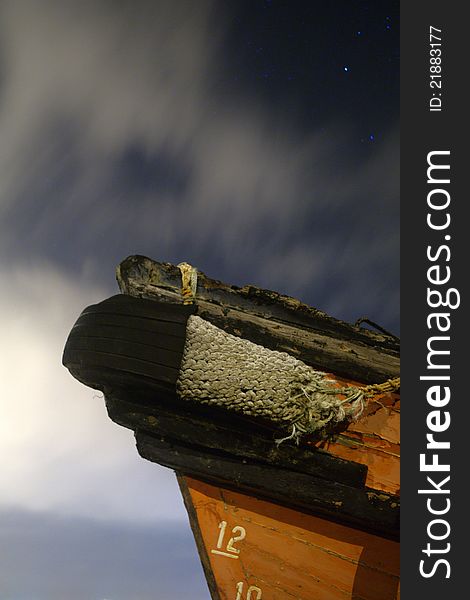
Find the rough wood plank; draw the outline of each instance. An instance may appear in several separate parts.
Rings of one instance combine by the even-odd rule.
[[[311,513],[323,514],[337,521],[348,523],[362,529],[395,539],[399,536],[399,500],[391,495],[367,489],[358,489],[304,474],[247,461],[243,463],[227,456],[203,452],[199,450],[182,446],[160,436],[156,436],[137,430],[136,435],[137,448],[140,455],[144,458],[206,481],[232,488],[288,506]]]
[[[385,491],[394,494],[400,494],[400,405],[399,396],[395,394],[388,394],[380,399],[380,403],[370,402],[365,416],[357,422],[352,424],[333,441],[322,444],[323,449],[347,460],[354,460],[368,466],[366,485],[372,488]]]
[[[208,277],[202,272],[198,270],[197,298],[220,305],[236,308],[264,317],[295,324],[346,339],[355,339],[371,345],[376,345],[399,353],[399,341],[395,338],[357,327],[336,319],[317,309],[309,306],[293,298],[273,291],[261,289],[251,285],[240,287],[226,284]],[[116,271],[117,281],[122,292],[133,295],[139,286],[142,292],[147,286],[150,293],[159,289],[165,291],[177,300],[181,300],[181,276],[179,268],[169,263],[157,262],[147,257],[134,255],[121,262]]]
[[[243,589],[241,597],[246,598],[250,585],[261,590],[252,589],[251,600],[256,600],[257,596],[272,600],[394,600],[398,597],[399,575],[399,547],[397,543],[320,518],[302,513],[190,478],[184,478],[191,508],[191,521],[196,523],[199,531],[198,544],[209,564],[208,569],[216,583],[221,600],[234,600],[239,589]],[[230,543],[237,535],[242,538]]]
[[[399,375],[399,347],[396,339],[352,326],[305,305],[294,299],[254,287],[236,288],[208,278],[200,272],[198,280],[196,308],[199,315],[232,334],[245,338],[275,350],[285,351],[315,367],[366,383],[380,382]],[[135,256],[125,260],[117,269],[117,279],[122,292],[142,298],[155,298],[172,302],[182,302],[180,290],[181,280],[179,269],[167,263],[158,263],[147,258]]]
[[[181,403],[169,407],[161,401],[157,406],[154,398],[148,400],[147,404],[136,402],[136,394],[132,395],[132,402],[119,397],[118,393],[106,394],[106,404],[109,417],[118,424],[134,430],[146,431],[156,436],[177,440],[181,444],[198,448],[205,452],[222,452],[243,464],[246,460],[303,473],[332,481],[336,481],[352,487],[364,487],[368,468],[364,465],[330,455],[319,449],[307,447],[301,447],[286,442],[280,445],[275,444],[275,432],[252,425],[241,418],[234,418],[221,410],[218,415],[208,411],[195,412]]]
[[[400,369],[398,356],[391,356],[367,345],[346,341],[317,332],[266,319],[233,309],[229,309],[199,301],[197,308],[198,315],[231,334],[244,338],[273,350],[283,351],[318,369],[366,383],[375,383],[399,376]]]

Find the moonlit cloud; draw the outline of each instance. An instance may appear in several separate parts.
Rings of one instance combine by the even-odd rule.
[[[83,307],[106,296],[109,292],[99,287],[85,288],[45,263],[39,266],[0,272],[0,313],[9,317],[2,323],[0,379],[1,414],[0,425],[0,454],[3,460],[0,475],[0,510],[14,506],[32,510],[53,511],[57,514],[86,516],[105,520],[114,519],[151,522],[186,518],[182,502],[175,502],[178,492],[174,474],[168,470],[146,462],[138,457],[132,433],[112,423],[108,418],[101,394],[76,382],[61,365],[61,354],[66,337],[77,315]]]

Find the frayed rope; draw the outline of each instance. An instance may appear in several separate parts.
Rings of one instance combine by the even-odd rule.
[[[188,320],[185,347],[176,390],[181,398],[204,404],[222,407],[252,417],[267,419],[289,430],[289,436],[276,440],[278,444],[291,439],[297,442],[303,435],[313,435],[320,439],[328,439],[361,417],[369,398],[399,389],[399,378],[382,383],[363,387],[351,386],[340,387],[323,372],[318,371],[286,353],[274,351],[227,333],[197,316],[191,316]]]
[[[324,381],[307,389],[301,386],[301,393],[292,398],[292,402],[301,401],[302,413],[291,425],[292,429],[289,436],[275,440],[277,445],[289,440],[294,440],[297,444],[304,435],[314,435],[321,439],[328,439],[340,430],[344,429],[352,422],[358,421],[363,414],[369,399],[386,393],[395,392],[400,389],[400,378],[391,379],[381,384],[374,384],[362,387],[352,386],[338,387],[333,385],[334,381],[326,378]]]

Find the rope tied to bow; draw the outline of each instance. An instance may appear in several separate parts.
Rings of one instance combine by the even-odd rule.
[[[183,298],[183,305],[193,304],[196,296],[197,290],[197,285],[198,273],[197,269],[188,263],[182,262],[177,265],[180,271],[181,275],[181,294]]]

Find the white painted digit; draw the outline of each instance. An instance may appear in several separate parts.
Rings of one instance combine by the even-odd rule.
[[[246,530],[242,527],[241,526],[237,526],[232,529],[232,533],[234,534],[238,532],[239,534],[240,535],[233,536],[229,541],[227,545],[226,550],[229,552],[233,552],[239,554],[240,550],[239,549],[234,547],[233,544],[236,542],[241,541],[245,538],[246,534]]]
[[[225,533],[227,522],[225,521],[221,521],[218,526],[220,530],[220,532],[217,543],[217,548],[220,549],[222,548],[223,540]]]
[[[261,600],[262,596],[262,592],[261,589],[255,586],[249,586],[247,593],[246,600]],[[242,597],[244,582],[238,582],[236,587],[237,589],[237,593],[236,600],[243,600]],[[252,597],[252,593],[256,593],[256,597]]]
[[[211,550],[211,553],[235,559],[239,559],[240,550],[234,546],[235,542],[245,539],[246,531],[242,526],[235,526],[232,530],[232,534],[237,534],[239,535],[234,535],[230,538],[225,550],[222,550],[224,542],[224,537],[226,532],[227,522],[225,521],[221,521],[218,526],[220,530],[218,537],[216,548]]]
[[[250,586],[247,593],[247,599],[245,600],[251,600],[251,594],[252,592],[256,592],[256,598],[252,599],[255,600],[261,600],[262,596],[262,594],[261,589],[255,586]]]

